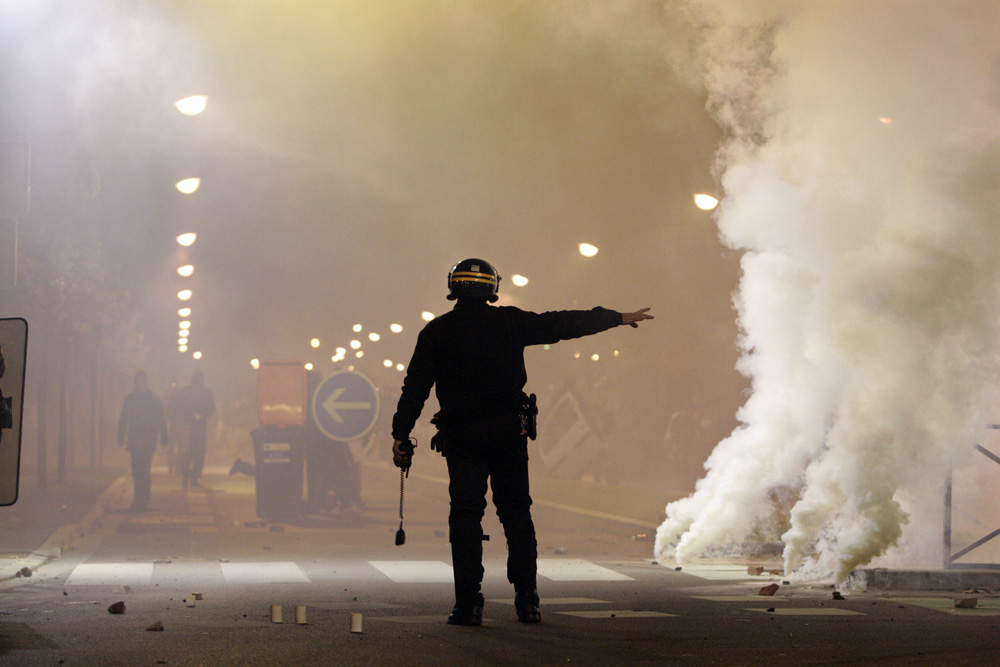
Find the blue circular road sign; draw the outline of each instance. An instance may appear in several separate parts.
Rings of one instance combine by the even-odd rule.
[[[357,372],[343,370],[326,377],[318,386],[312,397],[311,411],[314,422],[321,432],[333,440],[347,442],[361,438],[369,432],[376,422],[379,413],[380,403],[377,389],[369,378]]]

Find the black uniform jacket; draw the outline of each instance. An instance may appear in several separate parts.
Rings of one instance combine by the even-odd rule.
[[[414,353],[409,365],[392,425],[392,435],[397,440],[406,442],[434,384],[444,425],[468,422],[518,411],[526,377],[523,353],[527,345],[547,344],[597,333],[623,324],[622,314],[600,307],[587,311],[556,311],[535,313],[508,306],[492,306],[484,301],[460,299],[453,310],[429,322],[419,335]]]

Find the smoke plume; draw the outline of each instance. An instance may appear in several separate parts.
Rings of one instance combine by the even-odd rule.
[[[982,410],[984,390],[997,380],[1000,267],[1000,115],[998,90],[1000,7],[992,2],[730,2],[709,0],[689,4],[690,17],[701,35],[694,66],[707,89],[709,109],[728,134],[715,165],[725,191],[717,220],[724,243],[743,252],[741,281],[734,299],[742,332],[740,369],[752,382],[751,394],[737,414],[741,425],[717,445],[693,494],[668,505],[656,538],[656,557],[685,561],[714,548],[740,543],[756,525],[773,517],[775,493],[792,499],[793,506],[782,537],[786,571],[830,576],[842,583],[851,571],[881,557],[909,556],[934,548],[928,523],[940,518],[942,472],[972,445],[984,423],[998,416]]]

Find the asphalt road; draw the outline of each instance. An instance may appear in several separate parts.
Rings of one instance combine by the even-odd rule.
[[[844,592],[839,601],[828,582],[785,583],[780,574],[749,575],[747,562],[703,562],[678,570],[651,562],[651,543],[632,539],[643,523],[569,498],[536,498],[543,623],[528,627],[515,621],[512,587],[506,582],[503,531],[488,509],[484,624],[481,628],[451,627],[444,622],[453,602],[446,520],[447,498],[443,480],[430,465],[406,480],[406,545],[396,547],[399,476],[391,467],[368,466],[363,470],[365,509],[262,522],[255,512],[255,480],[217,470],[205,478],[205,489],[184,489],[161,469],[155,473],[152,512],[129,514],[130,486],[125,477],[111,485],[80,521],[60,527],[31,555],[5,567],[31,562],[33,576],[8,578],[0,584],[0,664],[23,665],[599,665],[771,664],[892,665],[978,665],[995,663],[1000,641],[1000,598],[980,591],[976,609],[955,608],[956,592]],[[772,597],[759,594],[771,582],[780,587]],[[273,605],[280,606],[283,623],[272,622]],[[124,602],[123,615],[107,611],[116,602]]]

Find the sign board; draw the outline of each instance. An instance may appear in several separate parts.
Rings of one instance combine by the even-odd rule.
[[[305,421],[305,411],[308,399],[307,384],[307,372],[302,361],[261,361],[257,373],[258,381],[257,392],[259,421],[261,425],[303,425]]]
[[[319,384],[312,397],[311,414],[318,429],[333,441],[348,442],[364,437],[372,428],[378,417],[380,406],[379,394],[376,387],[368,377],[355,371],[341,370],[327,377]]]
[[[18,497],[20,452],[27,337],[27,322],[20,318],[0,318],[0,399],[5,405],[0,407],[0,507],[14,504]],[[5,406],[10,406],[10,411],[6,410]]]

